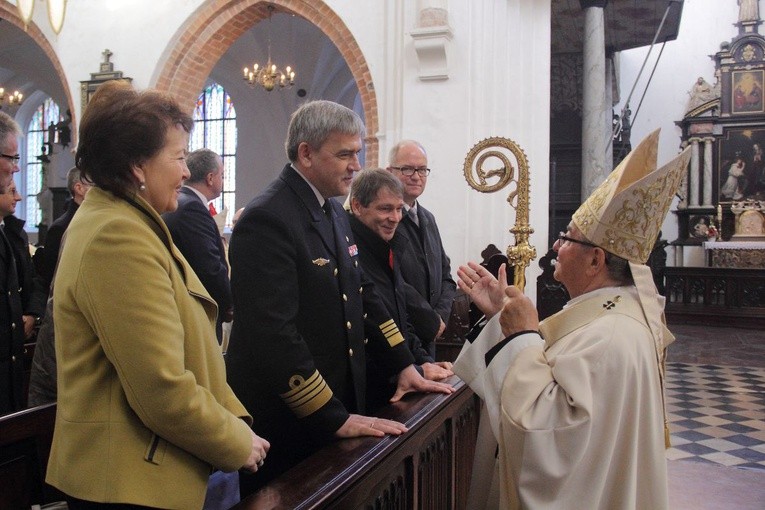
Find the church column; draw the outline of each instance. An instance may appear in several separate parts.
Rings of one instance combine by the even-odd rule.
[[[679,197],[679,201],[677,205],[678,210],[686,209],[688,206],[689,195],[688,190],[688,179],[689,169],[685,169],[687,170],[683,173],[683,177],[678,191]],[[683,140],[680,145],[680,149],[683,150],[688,146],[688,140]]]
[[[614,104],[613,92],[614,88],[614,78],[615,76],[613,56],[605,60],[605,104],[611,111]],[[605,161],[608,169],[612,168],[614,159],[613,152],[613,145],[612,141],[613,133],[613,125],[607,125],[607,130]]]
[[[712,182],[713,178],[712,171],[712,157],[714,137],[708,137],[703,139],[704,143],[704,152],[703,193],[702,206],[712,206]]]
[[[584,78],[582,104],[582,159],[581,196],[584,201],[604,179],[612,168],[612,162],[606,162],[606,150],[608,126],[606,122],[607,113],[610,109],[606,102],[606,90],[604,16],[604,9],[608,0],[579,0],[584,12],[583,74]]]
[[[673,264],[677,267],[683,267],[684,265],[684,249],[683,245],[675,245],[675,249],[674,253],[675,257],[675,264]]]
[[[694,137],[689,140],[691,143],[691,153],[689,197],[688,204],[690,207],[699,206],[699,196],[699,144],[700,138]]]

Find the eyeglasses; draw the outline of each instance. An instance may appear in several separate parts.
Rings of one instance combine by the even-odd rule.
[[[578,240],[567,236],[565,232],[559,232],[557,240],[562,247],[566,242],[570,242],[587,246],[592,247],[596,247],[598,246],[587,241]]]
[[[7,159],[14,163],[18,163],[20,159],[20,155],[19,154],[13,155],[9,155],[1,153],[0,152],[0,157]]]
[[[416,171],[420,177],[427,177],[432,170],[426,167],[419,167],[405,166],[399,167],[391,166],[392,169],[400,171],[403,175],[408,176],[413,176]]]

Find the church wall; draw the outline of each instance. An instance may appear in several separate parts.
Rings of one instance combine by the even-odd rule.
[[[513,240],[508,231],[516,216],[506,202],[510,189],[486,195],[470,189],[462,173],[463,157],[476,142],[491,135],[511,138],[525,150],[532,171],[531,222],[536,232],[530,238],[541,256],[546,250],[549,125],[549,71],[550,1],[524,0],[481,2],[413,2],[401,0],[326,0],[326,4],[341,17],[355,39],[368,66],[376,98],[379,150],[368,163],[386,164],[388,148],[400,138],[417,138],[428,150],[432,174],[422,203],[435,213],[454,271],[458,265],[480,257],[480,251],[490,242],[504,250]],[[44,9],[37,8],[34,19],[48,37],[65,70],[68,85],[74,97],[75,123],[80,119],[79,84],[97,70],[104,48],[111,50],[116,69],[131,77],[136,88],[151,86],[159,80],[159,68],[172,52],[179,29],[194,22],[194,12],[210,5],[202,0],[182,0],[171,2],[105,0],[101,2],[69,2],[63,31],[56,37],[49,28]],[[426,6],[447,7],[451,39],[447,41],[448,79],[423,81],[419,76],[419,61],[410,32],[418,26],[419,8]],[[534,262],[526,275],[532,283],[538,271]],[[259,190],[245,190],[237,183],[244,196],[253,195]],[[528,285],[528,293],[534,298],[534,285]]]

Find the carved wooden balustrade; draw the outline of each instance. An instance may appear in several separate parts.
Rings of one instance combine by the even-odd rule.
[[[447,381],[458,389],[453,395],[420,394],[407,396],[404,401],[383,408],[376,416],[400,421],[406,424],[410,431],[398,437],[348,439],[339,441],[318,452],[235,506],[234,510],[277,509],[365,509],[373,510],[418,508],[438,510],[466,508],[479,414],[478,399],[456,375]]]
[[[765,326],[765,272],[761,269],[717,268],[701,267],[667,267],[665,271],[667,304],[665,308],[668,321],[674,323],[706,324],[710,325],[723,324],[742,327],[759,328]]]

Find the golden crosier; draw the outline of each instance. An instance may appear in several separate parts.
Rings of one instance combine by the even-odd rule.
[[[508,262],[514,269],[513,284],[523,292],[525,285],[525,270],[536,257],[536,249],[528,243],[529,237],[534,231],[529,224],[529,196],[530,184],[528,162],[524,151],[512,140],[500,137],[490,137],[479,142],[471,148],[465,159],[463,170],[468,184],[479,192],[490,193],[503,189],[511,182],[515,182],[515,187],[508,196],[507,201],[516,212],[515,223],[510,230],[515,239],[515,245],[508,246],[507,251]],[[483,166],[491,158],[497,158],[503,165],[497,169],[485,170]],[[515,168],[506,153],[511,153],[517,163],[518,174],[516,178]],[[487,180],[496,177],[500,179],[493,184],[489,184]]]

